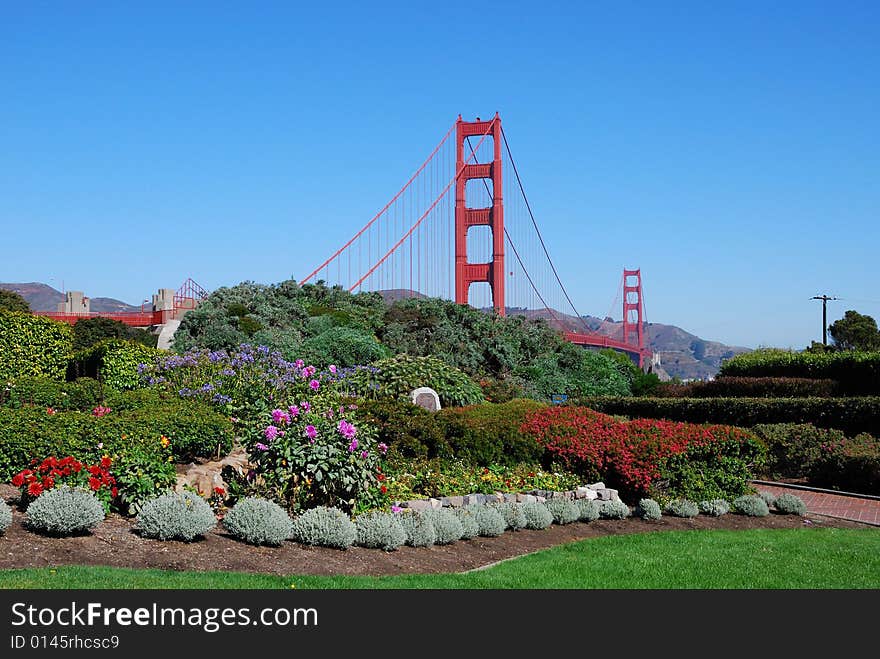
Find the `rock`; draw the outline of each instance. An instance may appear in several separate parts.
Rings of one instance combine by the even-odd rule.
[[[599,482],[585,486],[594,490],[606,489],[605,488],[605,484],[602,482]]]
[[[491,494],[485,495],[486,498],[485,501],[486,504],[497,503],[504,503],[504,496],[501,492],[496,492]]]
[[[428,510],[433,509],[432,501],[435,501],[432,499],[424,499],[422,500],[413,500],[407,501],[402,504],[402,507],[418,511]]]
[[[537,498],[533,495],[529,494],[516,494],[516,501],[522,503],[529,503],[536,502]]]
[[[575,494],[577,499],[584,498],[588,498],[590,492],[595,492],[589,488],[585,487],[578,487]]]
[[[537,496],[536,498],[536,502],[540,503],[544,503],[546,502],[546,498],[541,496]]]
[[[413,403],[429,411],[439,411],[441,408],[439,397],[436,391],[428,387],[421,387],[410,392],[410,396]]]
[[[516,502],[517,500],[517,495],[514,493],[505,493],[504,495],[503,493],[503,498],[504,502]]]
[[[591,500],[595,500],[599,497],[597,491],[589,488],[578,488],[585,490],[582,497],[578,498],[585,498]]]
[[[596,490],[597,498],[602,501],[611,500],[615,500],[619,499],[617,490],[613,489],[604,488]]]
[[[575,491],[570,490],[564,492],[565,498],[565,499],[569,500],[573,500],[577,497]]]
[[[480,494],[473,493],[463,497],[463,505],[465,506],[475,504],[480,504],[484,503],[484,495]]]
[[[452,497],[442,497],[441,500],[443,507],[461,507],[466,504],[464,504],[464,496],[454,496]]]

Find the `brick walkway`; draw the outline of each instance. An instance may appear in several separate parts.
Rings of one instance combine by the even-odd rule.
[[[880,526],[880,500],[872,499],[865,499],[821,492],[815,492],[793,488],[760,484],[755,483],[755,488],[777,495],[787,492],[799,497],[805,502],[808,512],[862,522]]]

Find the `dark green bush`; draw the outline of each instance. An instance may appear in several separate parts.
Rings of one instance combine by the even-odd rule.
[[[75,354],[68,370],[68,377],[91,377],[99,380],[107,386],[121,390],[137,388],[142,385],[139,369],[139,364],[152,364],[158,356],[166,352],[142,344],[124,340],[110,339],[101,342],[88,349]]]
[[[880,397],[814,398],[675,398],[597,397],[576,400],[575,404],[582,405],[609,414],[640,418],[663,419],[696,423],[716,423],[747,427],[763,424],[782,423],[811,423],[819,427],[836,428],[850,435],[866,432],[876,435],[880,434]]]
[[[367,364],[389,357],[391,353],[386,347],[379,343],[375,336],[357,328],[347,327],[333,327],[307,340],[302,345],[300,357],[310,364],[320,367],[325,367],[332,364],[340,367],[344,367]]]
[[[0,310],[0,380],[5,380],[33,376],[40,376],[58,380],[64,379],[67,363],[72,351],[72,331],[69,325],[46,318],[25,313]]]
[[[45,408],[51,407],[57,410],[71,410],[90,411],[102,402],[102,386],[98,381],[90,378],[81,378],[73,382],[63,382],[43,377],[27,377],[9,381],[4,389],[0,389],[0,406],[15,408],[30,406]]]
[[[146,330],[127,326],[120,321],[104,317],[95,317],[93,318],[82,318],[73,325],[73,351],[85,350],[106,339],[121,339],[136,342],[152,348],[156,348],[158,337]]]
[[[805,478],[819,458],[825,445],[836,444],[846,439],[844,433],[838,430],[818,428],[810,424],[759,424],[752,429],[760,440],[765,443],[768,449],[768,461],[764,475],[772,479],[785,478]]]
[[[818,458],[809,468],[808,477],[811,483],[823,487],[874,495],[880,495],[880,440],[868,434],[861,434],[853,438],[829,442],[821,447]]]
[[[458,408],[446,408],[435,414],[438,425],[442,428],[446,443],[455,457],[478,465],[512,465],[520,463],[540,463],[545,450],[535,441],[534,437],[521,431],[521,426],[525,422],[527,414],[547,407],[545,403],[524,399],[520,399],[497,405],[488,404]]]
[[[711,381],[699,381],[682,384],[664,383],[655,388],[650,394],[655,397],[672,398],[706,398],[729,397],[767,398],[780,397],[831,397],[837,395],[839,388],[837,381],[826,379],[764,377],[720,377]]]
[[[443,427],[437,420],[436,414],[414,404],[407,400],[391,399],[364,400],[359,404],[358,413],[365,421],[378,430],[377,441],[385,443],[397,454],[407,457],[452,457],[452,450],[446,440]]]
[[[851,351],[829,352],[794,352],[779,350],[759,350],[742,354],[724,362],[721,369],[722,376],[798,378],[829,379],[838,381],[842,395],[863,395],[880,393],[880,352],[861,352]]]

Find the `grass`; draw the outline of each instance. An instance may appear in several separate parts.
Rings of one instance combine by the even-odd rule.
[[[512,588],[735,589],[748,588],[771,589],[839,589],[880,587],[880,530],[795,529],[791,530],[707,531],[687,531],[599,537],[556,547],[470,573],[377,577],[325,576],[279,576],[218,572],[187,572],[75,566],[0,571],[0,587],[15,589],[42,588],[77,589],[100,588],[137,589],[231,589],[456,588],[503,589]]]

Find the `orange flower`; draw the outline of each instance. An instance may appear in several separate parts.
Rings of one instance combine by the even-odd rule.
[[[165,436],[163,434],[160,438],[160,444],[161,444],[163,448],[167,448],[170,444],[170,440]]]

